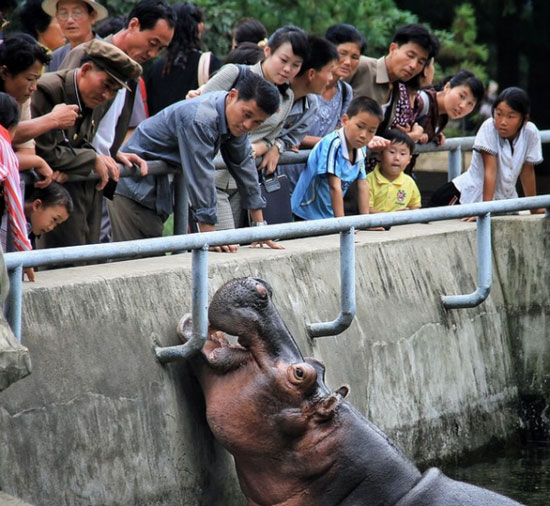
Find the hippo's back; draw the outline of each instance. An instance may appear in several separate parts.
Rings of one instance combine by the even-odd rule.
[[[395,506],[522,506],[521,504],[511,499],[491,491],[462,482],[451,479],[446,476],[438,469],[432,468],[425,472],[420,480],[413,489],[402,498]]]

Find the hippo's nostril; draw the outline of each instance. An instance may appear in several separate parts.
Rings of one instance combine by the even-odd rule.
[[[268,293],[265,287],[266,286],[260,285],[262,284],[257,284],[256,287],[258,294],[263,298],[267,297]]]

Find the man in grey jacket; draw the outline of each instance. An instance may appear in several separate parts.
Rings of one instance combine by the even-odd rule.
[[[261,195],[257,173],[247,133],[257,127],[279,108],[279,95],[275,86],[248,71],[231,91],[212,92],[190,100],[178,102],[141,123],[123,149],[147,160],[163,160],[171,164],[180,166],[188,185],[191,208],[200,231],[214,231],[217,220],[214,158],[219,151],[227,167],[237,182],[244,208],[249,210],[253,226],[264,224],[262,210],[266,203]],[[167,175],[151,176],[143,178],[125,178],[119,182],[113,201],[108,203],[114,241],[162,236],[164,222],[172,212],[172,189]],[[223,247],[222,251],[236,251],[236,246]]]

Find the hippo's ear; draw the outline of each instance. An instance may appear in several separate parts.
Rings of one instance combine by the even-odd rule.
[[[349,393],[350,389],[349,385],[343,385],[333,392],[341,396],[341,398],[345,398]]]
[[[327,421],[333,417],[337,411],[340,403],[340,396],[334,393],[327,397],[322,400],[318,405],[315,412],[315,417],[320,423]]]
[[[318,405],[315,411],[315,416],[317,420],[321,423],[330,419],[336,414],[340,405],[341,400],[346,397],[349,392],[349,386],[344,385],[340,387],[330,395],[322,400]]]

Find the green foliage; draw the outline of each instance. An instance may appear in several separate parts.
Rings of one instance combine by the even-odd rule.
[[[401,25],[420,21],[416,15],[396,7],[394,0],[226,0],[222,2],[215,0],[195,0],[196,5],[201,6],[206,14],[206,30],[204,34],[204,45],[218,55],[223,56],[229,51],[231,42],[231,29],[235,22],[245,17],[253,17],[259,19],[266,27],[269,33],[286,24],[294,24],[316,34],[323,34],[328,27],[337,22],[354,24],[364,35],[367,41],[367,54],[377,57],[385,54],[395,29]],[[488,51],[486,47],[477,43],[477,28],[474,9],[468,2],[456,7],[454,20],[450,31],[440,30],[436,32],[442,44],[442,49],[437,61],[437,78],[456,72],[461,68],[469,68],[484,80],[486,76],[485,66],[488,56]],[[136,0],[103,0],[111,15],[128,15]],[[513,0],[506,0],[512,6]],[[172,4],[177,0],[167,0]]]
[[[455,17],[451,27],[450,31],[437,30],[436,33],[440,40],[441,44],[441,49],[436,62],[446,76],[456,73],[459,69],[467,69],[472,71],[484,82],[487,78],[486,65],[488,58],[488,50],[486,46],[477,42],[477,27],[474,9],[468,2],[457,7],[455,11]]]
[[[108,10],[110,16],[126,16],[132,9],[136,2],[133,0],[101,0],[100,3],[105,6]]]

